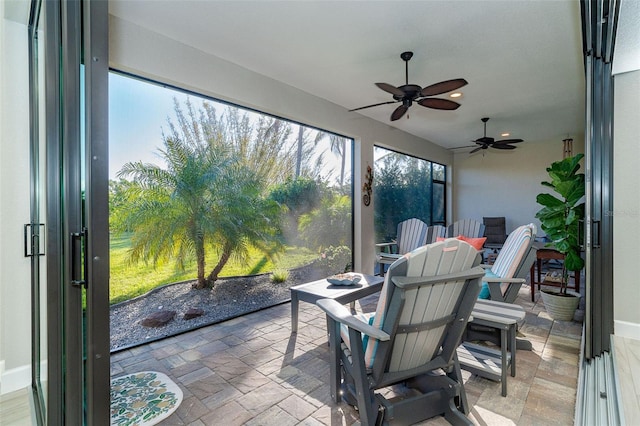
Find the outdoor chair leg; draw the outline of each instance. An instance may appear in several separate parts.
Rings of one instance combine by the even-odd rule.
[[[364,363],[362,339],[360,333],[352,329],[349,329],[349,338],[351,343],[352,361],[352,372],[355,383],[357,404],[362,426],[372,426],[376,424],[378,411],[376,402],[373,391],[369,388],[366,369]]]
[[[463,380],[460,365],[458,359],[457,352],[454,355],[454,362],[452,370],[446,375],[458,383],[459,383],[460,387],[460,394],[457,403],[458,409],[466,415],[468,415],[470,411],[465,389],[463,384]]]
[[[338,404],[341,400],[340,392],[341,376],[340,335],[340,324],[328,316],[327,317],[329,336],[330,368],[330,391],[332,400]]]

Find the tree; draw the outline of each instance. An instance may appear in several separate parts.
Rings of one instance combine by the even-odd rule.
[[[320,141],[325,137],[325,133],[299,125],[298,126],[298,136],[296,142],[297,149],[295,175],[296,178],[305,177],[321,180],[321,172],[323,168],[324,160],[324,152],[319,154],[315,152]]]
[[[173,128],[172,136],[164,136],[164,149],[158,150],[167,164],[166,168],[140,162],[125,163],[118,176],[133,178],[133,184],[129,189],[131,202],[122,223],[134,230],[130,255],[132,261],[151,260],[155,263],[162,259],[175,259],[180,267],[194,257],[197,264],[197,289],[213,285],[223,267],[233,255],[242,260],[247,256],[249,244],[270,253],[282,248],[278,237],[280,206],[273,201],[263,197],[264,187],[258,175],[238,160],[224,144],[216,142],[216,138],[204,132],[201,126],[182,126],[182,134]],[[207,276],[205,259],[207,248],[213,248],[218,254],[218,261]]]
[[[336,135],[330,134],[329,137],[330,141],[331,151],[335,153],[340,157],[341,161],[340,176],[339,183],[341,189],[344,183],[346,160],[346,148],[347,146],[345,138]]]
[[[109,180],[109,204],[110,212],[109,223],[111,229],[119,229],[124,232],[129,232],[132,230],[124,222],[126,219],[126,215],[130,201],[130,189],[134,184],[128,180],[122,179],[116,180]]]
[[[284,207],[286,211],[284,213],[285,218],[282,224],[282,229],[286,243],[299,244],[298,230],[299,219],[302,215],[310,212],[319,206],[322,195],[322,188],[314,179],[299,177],[295,179],[289,179],[284,183],[279,185],[272,189],[269,197]]]
[[[376,240],[387,240],[395,236],[397,224],[404,220],[415,217],[420,219],[429,224],[432,223],[432,213],[431,215],[433,187],[430,162],[395,152],[390,152],[375,162],[375,178],[373,187],[375,203]]]
[[[340,168],[339,181],[338,180],[341,189],[344,184],[346,168],[346,159],[347,143],[348,139],[344,137],[333,134],[332,133],[320,132],[317,139],[328,138],[330,143],[330,150],[340,158],[341,166]]]
[[[319,250],[322,250],[331,246],[350,246],[352,233],[351,210],[352,209],[351,200],[349,196],[328,193],[322,200],[320,206],[316,209],[300,217],[299,228],[302,240],[306,241],[308,246]]]

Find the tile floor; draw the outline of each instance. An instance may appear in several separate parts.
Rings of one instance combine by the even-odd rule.
[[[330,401],[328,385],[329,367],[324,315],[315,305],[300,303],[299,332],[290,334],[290,304],[286,303],[263,311],[113,354],[111,360],[112,377],[139,371],[152,370],[163,372],[172,378],[184,391],[184,399],[178,410],[161,425],[298,425],[350,425],[358,422],[358,411],[343,403],[336,405]],[[553,322],[547,315],[539,299],[534,303],[530,302],[529,287],[523,285],[518,302],[528,313],[519,331],[533,344],[533,351],[517,351],[517,377],[509,377],[507,398],[500,395],[500,384],[464,372],[466,390],[472,409],[470,418],[477,425],[573,425],[582,324],[575,322]],[[362,308],[369,311],[376,300],[373,296],[363,300]],[[422,423],[430,425],[449,424],[442,418],[435,418]]]

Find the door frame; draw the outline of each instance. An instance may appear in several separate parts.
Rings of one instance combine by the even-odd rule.
[[[108,1],[32,0],[41,3],[44,12],[45,88],[35,88],[45,99],[45,125],[46,159],[46,203],[47,353],[48,368],[46,424],[100,425],[109,423],[110,413],[109,302],[108,153]],[[83,314],[83,294],[86,288],[86,309]]]
[[[87,423],[93,425],[108,422],[110,417],[110,328],[109,289],[110,264],[109,259],[109,227],[108,100],[109,61],[108,36],[108,1],[85,1],[83,11],[85,74],[85,137],[86,143],[85,158],[86,170],[85,227],[88,231],[86,242],[87,267],[85,278],[88,284],[86,295],[87,311],[86,326],[87,346],[86,369],[92,373],[87,376],[86,384],[87,396]]]

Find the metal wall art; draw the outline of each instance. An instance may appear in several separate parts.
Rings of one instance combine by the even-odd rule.
[[[365,182],[363,185],[363,202],[365,206],[369,206],[371,202],[372,183],[373,179],[372,170],[369,164],[367,167],[367,171],[365,175]]]

